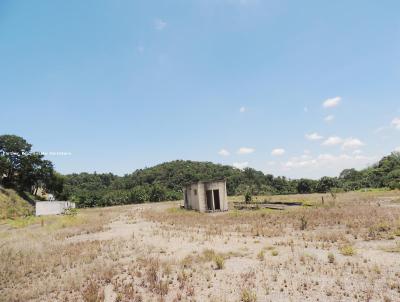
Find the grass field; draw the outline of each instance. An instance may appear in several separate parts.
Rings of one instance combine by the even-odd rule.
[[[400,292],[400,191],[371,191],[344,193],[334,195],[326,194],[322,203],[322,194],[257,197],[255,201],[301,201],[309,206],[294,207],[283,211],[265,210],[242,211],[234,210],[225,213],[205,214],[179,209],[179,202],[173,202],[78,210],[77,216],[52,216],[40,218],[32,217],[2,220],[0,230],[0,301],[375,301],[399,301]],[[230,201],[242,201],[243,197],[233,197]]]
[[[13,190],[9,189],[5,189],[0,187],[0,220],[11,218],[12,219],[18,217],[24,216],[28,216],[33,214],[33,206],[31,205]]]

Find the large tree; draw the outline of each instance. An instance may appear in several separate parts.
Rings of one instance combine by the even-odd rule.
[[[310,179],[300,179],[297,184],[297,189],[298,193],[303,194],[311,193],[314,192],[316,184],[316,181],[314,181]]]
[[[5,175],[3,182],[10,184],[14,182],[15,177],[21,167],[23,157],[27,155],[31,150],[31,146],[26,140],[21,137],[13,135],[2,135],[0,138],[0,156],[2,164],[1,165]]]
[[[34,152],[31,152],[32,145],[21,137],[13,135],[2,135],[0,138],[0,182],[7,186],[13,187],[19,190],[29,191],[36,194],[39,187],[45,190],[50,189],[53,184],[54,186],[54,173],[53,164],[49,161],[44,159],[42,154]]]
[[[22,189],[28,189],[31,193],[36,194],[38,189],[41,188],[47,190],[51,182],[54,173],[53,164],[49,161],[43,159],[43,155],[35,153],[25,155],[21,160],[21,166],[18,175],[18,183]]]
[[[338,188],[339,186],[339,184],[337,178],[333,177],[329,177],[325,176],[326,177],[323,177],[319,180],[316,188],[317,192],[324,193],[329,192],[334,188]]]

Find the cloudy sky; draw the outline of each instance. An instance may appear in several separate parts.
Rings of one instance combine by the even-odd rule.
[[[230,0],[108,1],[4,1],[0,3],[0,133],[17,134],[34,143],[34,149],[45,153],[62,173],[86,171],[129,173],[136,169],[175,159],[185,159],[216,162],[243,168],[248,166],[270,173],[292,177],[319,177],[323,175],[336,175],[346,167],[364,168],[400,146],[400,1],[293,1]]]

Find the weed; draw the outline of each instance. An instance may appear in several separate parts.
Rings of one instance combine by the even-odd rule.
[[[203,252],[203,256],[206,261],[212,261],[214,258],[216,254],[214,250],[210,249],[205,249]]]
[[[245,203],[251,203],[252,199],[252,194],[250,190],[251,189],[248,189],[245,194]]]
[[[220,270],[224,268],[224,262],[225,262],[224,258],[220,255],[216,255],[213,260],[214,260],[215,266],[216,264],[216,269]]]
[[[300,228],[301,230],[305,230],[307,227],[308,222],[305,216],[303,216],[305,215],[301,216],[300,221]]]
[[[75,208],[68,208],[66,209],[65,209],[63,214],[65,215],[72,216],[76,216],[78,214],[78,210]]]
[[[252,291],[247,289],[243,289],[241,292],[240,302],[256,302],[257,300],[257,298],[256,293],[255,293]]]
[[[333,253],[329,253],[327,257],[328,257],[328,262],[330,263],[334,263],[335,261],[335,257]]]
[[[184,267],[182,268],[187,268],[191,267],[192,264],[194,260],[192,255],[187,255],[183,260],[182,258],[181,265]]]
[[[104,300],[104,292],[102,291],[97,283],[93,281],[90,281],[88,285],[83,289],[82,293],[82,297],[85,302],[99,302]]]
[[[265,254],[264,250],[261,250],[257,255],[257,259],[261,261],[263,261],[265,258]]]
[[[340,251],[342,255],[347,256],[352,256],[356,254],[356,252],[355,248],[349,245],[348,245],[341,247]]]

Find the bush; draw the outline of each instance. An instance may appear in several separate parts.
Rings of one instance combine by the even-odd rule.
[[[134,203],[143,203],[150,200],[148,189],[143,186],[135,186],[130,192],[130,201]]]
[[[341,254],[345,256],[351,256],[356,254],[356,250],[351,246],[349,245],[347,246],[343,246],[340,250]]]
[[[78,212],[76,208],[69,208],[64,210],[64,215],[72,216],[76,216]]]
[[[245,194],[245,202],[247,203],[251,203],[252,199],[252,195],[250,191],[251,190],[247,190]]]
[[[216,255],[214,258],[214,262],[216,265],[216,269],[218,269],[219,270],[224,268],[224,258],[220,255]]]
[[[151,187],[149,199],[150,202],[156,202],[165,201],[166,199],[167,191],[165,187],[161,185],[157,184],[156,184]]]
[[[333,253],[329,253],[328,256],[328,262],[330,263],[334,263],[335,259],[334,254]]]

